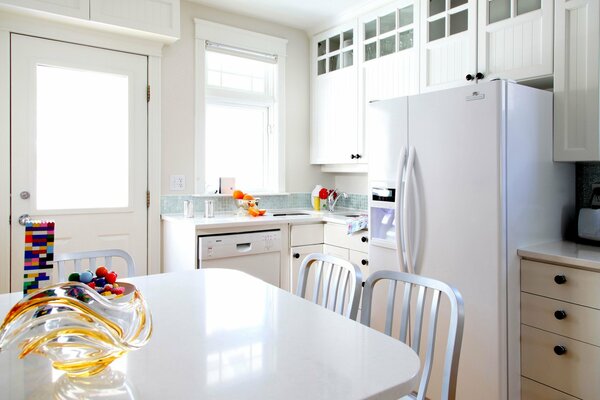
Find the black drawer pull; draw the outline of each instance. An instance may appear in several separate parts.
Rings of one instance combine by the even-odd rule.
[[[364,266],[368,265],[368,260],[366,259],[362,259],[361,262],[362,265]]]
[[[558,310],[554,312],[554,315],[556,319],[561,320],[565,319],[567,316],[567,315],[566,311],[562,310]]]
[[[293,256],[294,258],[299,259],[300,255],[299,253],[294,253]]]
[[[563,284],[567,282],[567,279],[565,275],[561,274],[559,275],[555,275],[554,280],[556,284]]]
[[[368,242],[368,238],[366,236],[362,236],[361,238],[361,242],[365,243]]]
[[[560,356],[560,355],[564,355],[567,351],[566,347],[561,345],[558,345],[554,347],[554,353]]]

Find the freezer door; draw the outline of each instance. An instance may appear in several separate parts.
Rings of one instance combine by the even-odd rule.
[[[489,399],[500,399],[506,391],[506,276],[504,254],[504,180],[505,143],[504,126],[505,82],[497,81],[474,86],[454,89],[412,97],[409,101],[409,145],[415,149],[414,178],[420,199],[420,215],[409,214],[409,242],[415,243],[414,232],[420,231],[420,250],[417,258],[416,273],[441,280],[457,288],[463,295],[465,307],[465,328],[459,368],[457,398],[462,400]],[[429,398],[440,398],[438,393],[428,393]],[[432,385],[438,384],[441,380],[432,380]],[[420,230],[415,226],[419,220]],[[412,205],[409,210],[417,209]]]

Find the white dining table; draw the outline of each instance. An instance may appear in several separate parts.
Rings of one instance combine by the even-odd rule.
[[[210,269],[132,278],[126,280],[137,285],[149,305],[153,321],[153,334],[147,345],[116,360],[109,369],[94,378],[74,380],[52,368],[49,360],[34,354],[18,360],[18,348],[0,353],[0,397],[8,399],[91,398],[114,399],[311,399],[396,399],[410,392],[415,386],[420,366],[419,358],[412,349],[399,341],[241,272],[230,270]],[[0,296],[0,315],[4,315],[23,295],[15,293]]]

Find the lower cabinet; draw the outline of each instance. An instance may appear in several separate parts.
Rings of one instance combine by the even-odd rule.
[[[291,282],[290,289],[291,293],[297,293],[298,279],[300,266],[305,257],[312,253],[323,253],[323,244],[317,244],[315,245],[307,245],[301,246],[291,247],[290,251],[291,269]],[[307,288],[307,293],[309,293],[309,289],[313,287],[311,286]]]

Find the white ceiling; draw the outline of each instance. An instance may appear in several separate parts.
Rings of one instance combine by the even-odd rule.
[[[377,2],[373,0],[190,0],[190,1],[215,8],[238,14],[246,15],[305,30],[311,32],[330,21],[335,19],[341,15],[349,13],[370,3]]]

